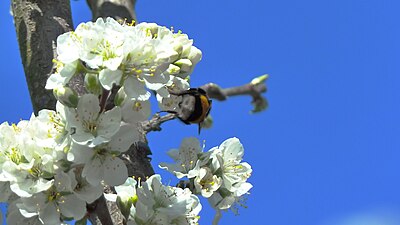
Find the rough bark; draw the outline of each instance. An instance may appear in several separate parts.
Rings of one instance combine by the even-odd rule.
[[[52,93],[44,88],[46,83],[47,77],[51,74],[53,66],[52,60],[56,56],[55,47],[57,37],[61,34],[71,30],[73,28],[71,15],[70,4],[70,0],[12,0],[12,11],[14,16],[14,20],[22,61],[29,90],[33,107],[35,114],[41,109],[45,108],[50,109],[55,109],[55,105],[56,101]]]

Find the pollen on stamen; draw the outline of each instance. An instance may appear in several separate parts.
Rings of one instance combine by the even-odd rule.
[[[143,71],[140,69],[133,68],[131,71],[133,73],[138,76],[138,75],[142,74]]]
[[[126,24],[129,26],[134,26],[136,22],[135,20],[132,20],[131,23]]]
[[[140,102],[136,101],[133,107],[133,110],[136,111],[140,111],[142,108],[142,106]]]

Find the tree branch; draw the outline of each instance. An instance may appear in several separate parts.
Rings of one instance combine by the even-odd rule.
[[[113,222],[110,216],[110,214],[108,210],[106,200],[103,194],[101,197],[94,202],[88,205],[87,208],[87,209],[89,213],[89,220],[92,221],[97,221],[94,223],[91,224],[96,224],[101,221],[101,224],[106,225],[113,225]],[[96,217],[98,217],[99,221],[98,222]]]
[[[100,17],[106,18],[107,17],[112,17],[117,20],[136,20],[135,6],[136,0],[87,0],[87,2],[92,12],[92,16],[93,20],[95,20]]]
[[[157,113],[155,114],[154,114],[152,119],[145,121],[143,121],[141,125],[144,131],[147,133],[151,131],[161,131],[161,129],[160,125],[165,122],[176,118],[176,114],[170,113],[166,114],[168,115],[161,116]]]
[[[12,0],[12,9],[21,57],[35,115],[40,110],[44,108],[51,109],[55,109],[56,101],[51,91],[45,89],[46,80],[52,72],[53,65],[52,60],[56,57],[55,46],[57,37],[61,34],[72,30],[72,20],[69,0],[54,0],[50,1],[42,0]]]
[[[209,83],[199,87],[206,91],[209,98],[214,99],[221,101],[222,101],[226,100],[229,96],[246,95],[251,95],[253,98],[261,96],[261,93],[267,92],[267,88],[265,84],[266,83],[262,83],[255,85],[251,83],[245,84],[245,85],[228,88],[223,89],[216,84],[214,83]]]

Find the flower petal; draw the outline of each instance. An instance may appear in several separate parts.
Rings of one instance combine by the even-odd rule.
[[[107,157],[104,163],[104,168],[105,166],[104,173],[104,180],[107,184],[112,186],[119,185],[123,184],[127,178],[128,177],[128,173],[127,168],[123,161],[117,157]]]
[[[103,87],[108,90],[111,90],[113,84],[118,84],[119,86],[122,75],[122,71],[118,70],[113,71],[109,69],[104,69],[100,71],[99,75],[99,79]]]

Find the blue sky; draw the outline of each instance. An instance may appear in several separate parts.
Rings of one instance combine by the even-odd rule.
[[[233,136],[240,138],[245,148],[245,160],[251,164],[254,171],[250,181],[254,186],[247,202],[248,208],[240,210],[240,216],[235,216],[231,213],[225,213],[220,224],[291,225],[400,225],[400,203],[400,98],[399,87],[400,61],[399,0],[347,0],[325,1],[316,0],[248,1],[227,0],[213,1],[169,0],[138,0],[137,13],[139,21],[154,22],[181,30],[189,35],[203,52],[203,59],[198,65],[192,77],[192,86],[198,86],[212,81],[223,87],[240,85],[250,81],[253,77],[266,73],[270,74],[267,97],[271,106],[265,113],[250,115],[249,97],[237,97],[225,102],[214,101],[212,112],[214,127],[197,135],[197,128],[175,121],[165,124],[162,131],[149,134],[150,145],[153,152],[153,165],[166,160],[165,150],[178,146],[183,137],[196,136],[206,141],[206,149],[218,145],[224,140]],[[24,77],[12,20],[8,13],[10,1],[5,1],[0,4],[1,29],[0,44],[3,54],[0,54],[1,76],[0,121],[16,122],[21,118],[28,119],[32,110]],[[90,20],[91,16],[85,1],[72,1],[74,24]],[[213,213],[204,200],[204,211],[201,218],[201,224],[210,224]],[[163,181],[174,183],[172,176],[166,176]]]

